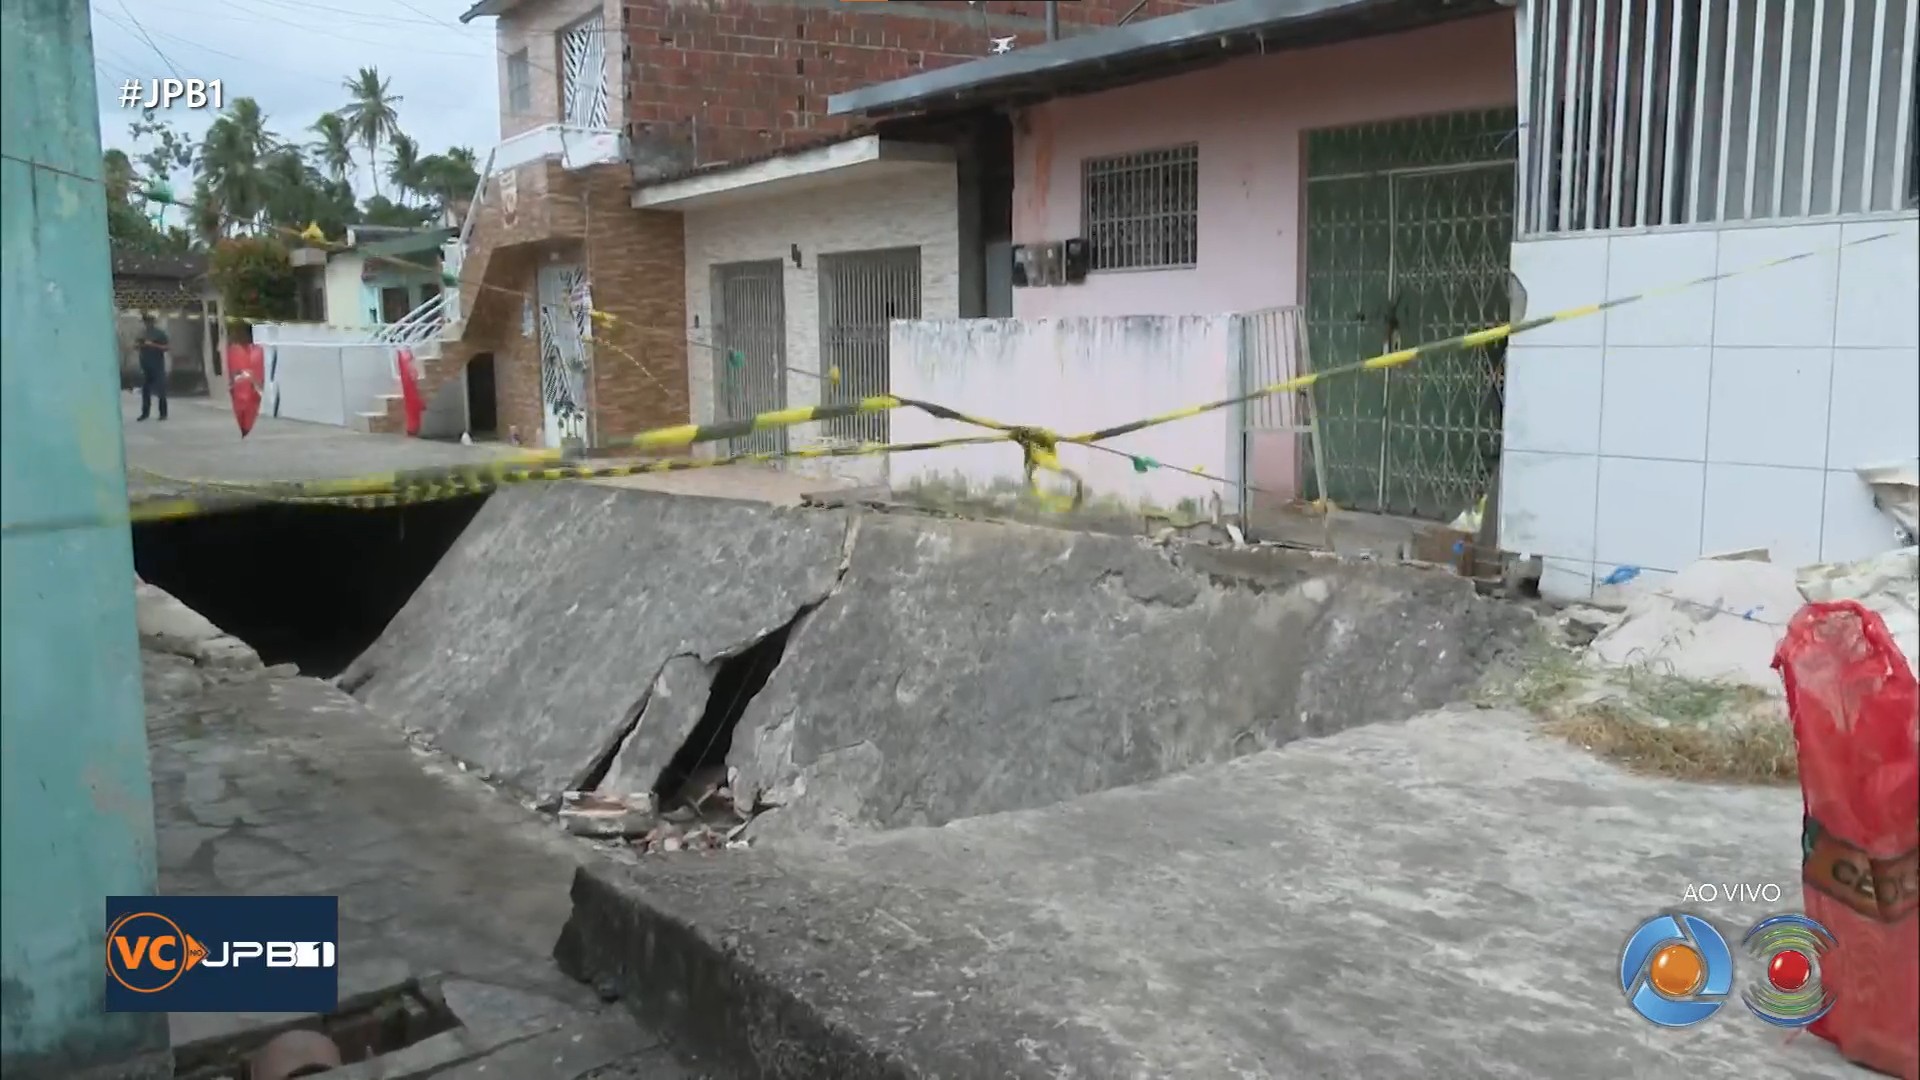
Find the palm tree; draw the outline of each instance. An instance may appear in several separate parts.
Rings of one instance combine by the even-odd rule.
[[[266,117],[255,99],[244,97],[235,99],[225,112],[210,125],[200,147],[198,163],[201,183],[213,200],[214,207],[227,223],[254,223],[266,206],[270,183],[263,169],[264,159],[278,147],[278,139],[266,127]]]
[[[310,152],[331,179],[337,182],[345,182],[354,168],[352,145],[353,134],[339,113],[323,113],[310,129],[320,137],[311,145]]]
[[[418,190],[420,186],[422,161],[417,142],[403,133],[396,132],[391,135],[387,176],[394,185],[399,202],[404,205],[408,195]]]
[[[362,67],[355,76],[344,83],[352,99],[339,111],[348,129],[366,147],[375,194],[379,194],[379,174],[377,158],[380,145],[399,134],[397,107],[404,98],[390,94],[390,80],[382,78],[375,67]]]
[[[470,198],[478,185],[479,179],[472,151],[462,147],[454,147],[444,154],[428,155],[419,159],[414,187],[417,192],[429,196],[437,210],[444,212],[456,206],[459,201]]]

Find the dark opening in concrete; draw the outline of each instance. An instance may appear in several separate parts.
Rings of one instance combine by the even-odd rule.
[[[462,1022],[450,1009],[438,985],[410,980],[404,984],[343,999],[335,1012],[250,1028],[244,1032],[174,1047],[174,1076],[180,1080],[260,1080],[259,1073],[269,1062],[259,1057],[263,1048],[288,1031],[302,1030],[326,1035],[337,1048],[342,1065],[366,1062],[460,1027]],[[285,1076],[323,1075],[327,1070],[282,1072],[267,1070]],[[282,1064],[288,1059],[276,1054],[271,1064]]]
[[[266,664],[293,662],[306,674],[331,678],[372,643],[461,534],[485,500],[483,495],[385,509],[276,505],[245,511],[133,527],[135,567],[142,578],[165,590],[254,648]]]
[[[799,618],[773,630],[743,651],[719,662],[701,718],[656,780],[653,790],[657,806],[669,806],[689,787],[689,782],[714,770],[723,769],[731,748],[734,730],[751,700],[762,690],[784,656],[786,644]]]

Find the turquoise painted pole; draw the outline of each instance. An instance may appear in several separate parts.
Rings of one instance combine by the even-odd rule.
[[[0,114],[0,490],[0,846],[0,1072],[14,1078],[133,1075],[124,1066],[166,1047],[165,1015],[104,1013],[104,896],[152,894],[156,880],[153,818],[134,601],[130,532],[121,524],[35,532],[37,523],[125,511],[126,492],[100,137],[87,0],[0,0],[0,74],[7,106]]]

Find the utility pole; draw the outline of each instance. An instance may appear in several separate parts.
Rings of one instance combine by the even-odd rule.
[[[106,896],[151,896],[156,890],[156,855],[129,528],[121,517],[127,500],[102,156],[88,0],[5,0],[0,5],[0,82],[9,105],[0,124],[0,320],[6,327],[0,342],[0,460],[6,461],[0,520],[0,836],[0,908],[0,1069],[9,1079],[172,1076],[166,1014],[103,1012]]]
[[[1048,41],[1058,40],[1060,32],[1058,0],[1047,0],[1044,7],[1045,17],[1045,34]]]

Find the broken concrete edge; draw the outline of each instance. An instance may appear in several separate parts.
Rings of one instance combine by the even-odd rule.
[[[678,652],[666,656],[643,688],[638,700],[603,752],[573,780],[571,790],[621,797],[637,793],[607,787],[610,778],[623,776],[633,770],[621,768],[622,752],[627,749],[648,719],[648,712],[669,670],[676,660],[695,659],[706,669],[707,694],[711,696],[720,668],[729,661],[744,657],[778,635],[784,642],[799,632],[807,620],[842,588],[850,570],[861,529],[861,517],[847,514],[838,563],[833,577],[824,588],[781,611],[780,621],[753,634],[747,640],[728,644],[707,654]],[[656,791],[672,764],[702,732],[702,724],[708,704],[704,699],[691,724],[673,740],[675,745],[664,760],[644,762],[638,766],[642,775],[652,774],[647,790]]]
[[[239,639],[227,633],[204,616],[164,589],[136,578],[136,620],[141,645],[158,651],[185,657],[201,667],[235,670],[263,669],[264,664],[256,651]]]
[[[176,1044],[171,1052],[176,1071],[191,1072],[208,1068],[257,1048],[288,1031],[301,1030],[320,1031],[326,1018],[374,1008],[399,994],[415,994],[442,1008],[447,1008],[440,986],[443,975],[411,976],[397,984],[383,985],[341,996],[331,1012],[291,1014],[277,1020],[254,1024]]]
[[[668,910],[660,901],[626,882],[617,865],[581,865],[570,888],[574,907],[554,947],[554,958],[563,972],[596,988],[604,998],[617,998],[644,1024],[676,1032],[676,1042],[743,1075],[789,1080],[830,1076],[840,1080],[903,1080],[920,1075],[911,1066],[825,1014],[757,968],[732,940],[706,932],[694,918]]]

